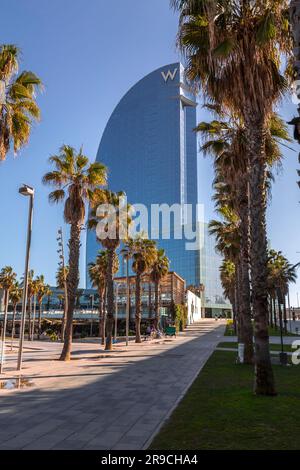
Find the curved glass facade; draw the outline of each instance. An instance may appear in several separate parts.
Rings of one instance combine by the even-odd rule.
[[[129,90],[116,107],[109,120],[102,137],[96,160],[102,162],[109,168],[109,188],[114,191],[125,191],[130,204],[144,204],[150,209],[151,204],[181,204],[192,204],[194,209],[193,217],[188,223],[196,230],[197,179],[197,143],[195,130],[196,124],[196,100],[186,84],[184,76],[184,68],[179,62],[159,68],[145,77]],[[186,251],[186,239],[177,240],[172,237],[175,226],[171,227],[171,238],[166,240],[161,230],[157,230],[158,245],[165,249],[171,261],[170,269],[176,272],[190,284],[197,285],[201,283],[200,250]],[[87,264],[94,259],[99,246],[92,231],[87,234]],[[151,230],[151,219],[147,228]],[[121,262],[120,275],[123,275]],[[87,286],[90,284],[87,275]]]

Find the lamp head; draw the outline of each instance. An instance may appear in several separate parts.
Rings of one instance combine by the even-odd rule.
[[[31,187],[25,184],[23,186],[19,188],[19,193],[24,196],[29,196],[33,197],[34,195],[34,188]]]

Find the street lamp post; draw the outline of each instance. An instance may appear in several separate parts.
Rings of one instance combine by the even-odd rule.
[[[29,267],[30,251],[31,243],[32,227],[33,211],[34,194],[35,192],[33,188],[27,185],[24,185],[18,190],[21,195],[29,197],[29,211],[28,218],[27,239],[25,265],[24,281],[22,303],[22,311],[20,331],[19,346],[18,359],[17,366],[17,370],[20,371],[22,367],[23,348],[25,328],[26,312],[27,299],[28,289],[28,275]]]

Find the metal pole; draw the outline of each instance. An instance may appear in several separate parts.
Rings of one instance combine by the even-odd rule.
[[[290,300],[290,296],[289,289],[288,290],[288,295],[287,293],[288,300],[288,304],[289,316],[290,332],[292,332],[292,327],[291,312]]]
[[[24,338],[25,328],[25,322],[27,301],[28,287],[28,276],[30,253],[31,242],[32,230],[33,206],[33,199],[34,199],[33,195],[30,195],[29,212],[28,219],[27,242],[26,251],[25,266],[24,285],[23,290],[22,307],[22,311],[20,333],[19,350],[18,355],[17,370],[20,371],[22,367],[23,349]]]
[[[127,279],[126,294],[127,298],[126,305],[126,346],[128,346],[129,342],[129,324],[130,304],[130,296],[129,277],[129,258],[127,255],[126,262],[126,273]]]

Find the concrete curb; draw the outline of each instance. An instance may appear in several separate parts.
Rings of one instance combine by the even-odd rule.
[[[191,387],[201,371],[210,357],[216,349],[218,343],[217,343],[214,349],[206,354],[206,356],[205,356],[202,364],[193,377],[187,385],[181,394],[177,399],[171,409],[167,412],[165,416],[155,429],[144,445],[143,444],[142,450],[147,450],[150,445],[156,436],[170,417],[179,404],[187,393],[190,388]]]

